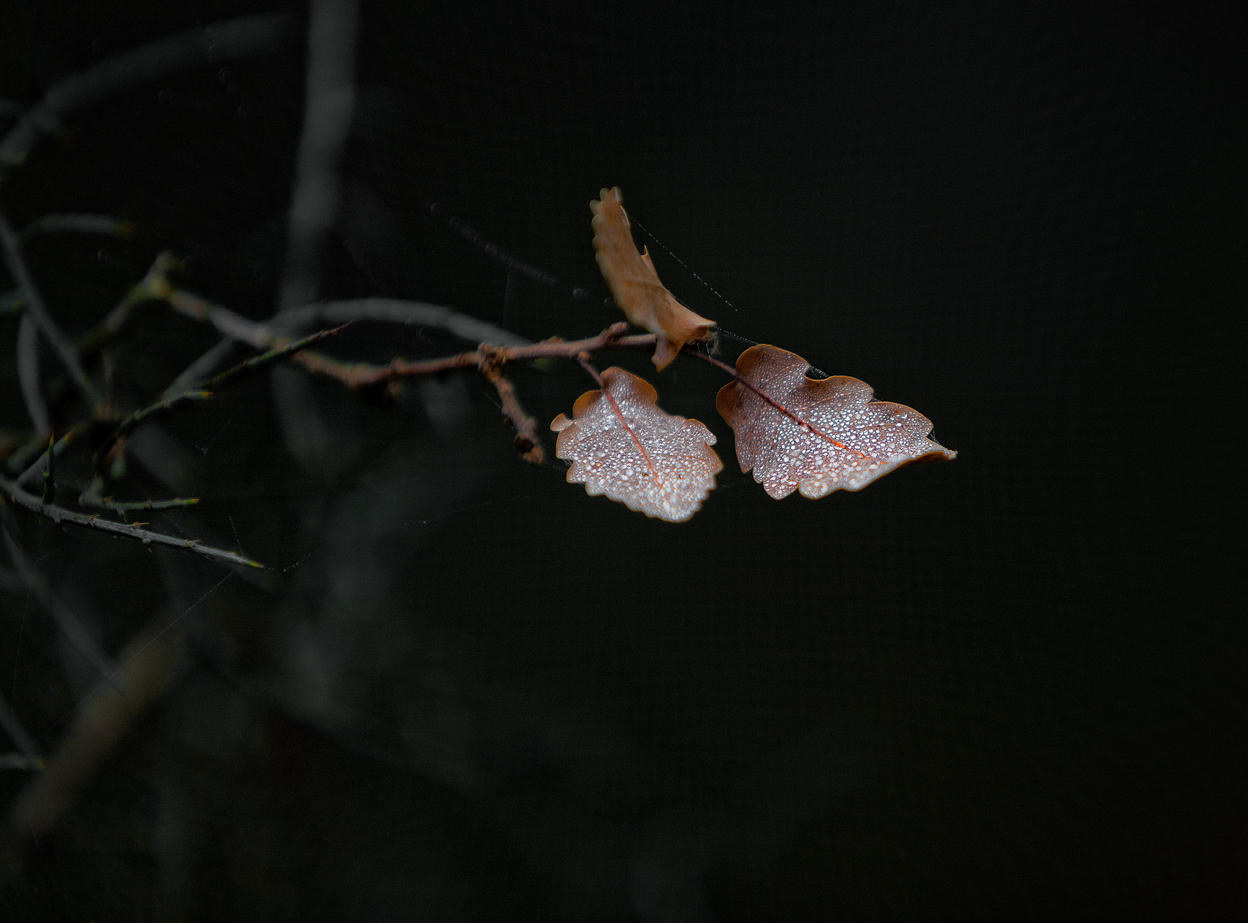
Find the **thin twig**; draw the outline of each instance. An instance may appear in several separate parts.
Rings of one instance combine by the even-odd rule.
[[[102,497],[95,488],[81,492],[77,502],[84,507],[109,510],[123,514],[129,512],[156,511],[187,507],[200,504],[200,497],[180,497],[161,500],[131,501],[117,501],[110,497]]]
[[[317,332],[293,341],[287,342],[279,340],[273,347],[266,352],[247,359],[237,365],[218,374],[204,383],[205,388],[218,387],[240,375],[251,372],[289,356],[293,357],[302,351],[345,330],[351,324],[347,323]]]
[[[183,539],[142,528],[145,523],[130,524],[117,522],[94,515],[79,513],[59,506],[43,503],[41,499],[8,479],[0,478],[0,491],[13,502],[58,524],[64,523],[111,533],[149,545],[155,544],[192,551],[204,557],[221,563],[239,565],[252,568],[264,568],[262,564],[238,553],[205,545],[196,540]]]
[[[218,387],[245,373],[249,373],[306,349],[311,346],[339,333],[349,325],[344,324],[327,330],[323,330],[291,342],[282,343],[266,352],[248,359],[201,383],[199,387],[171,395],[167,393],[155,402],[135,411],[119,423],[107,443],[110,447],[143,422],[171,411],[182,404],[209,399],[213,396],[211,389]]]

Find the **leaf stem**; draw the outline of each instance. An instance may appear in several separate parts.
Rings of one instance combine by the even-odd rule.
[[[826,434],[763,391],[738,372],[736,368],[707,354],[695,351],[690,353],[726,372],[740,384],[755,394],[774,409],[786,416],[802,428],[839,448],[864,458],[871,457],[850,447]]]

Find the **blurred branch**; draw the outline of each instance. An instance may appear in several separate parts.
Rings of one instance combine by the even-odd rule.
[[[134,224],[108,215],[82,214],[46,214],[29,224],[20,231],[20,237],[23,242],[39,236],[62,233],[104,235],[124,238],[134,236]]]
[[[529,341],[519,335],[448,307],[421,302],[384,298],[365,298],[315,303],[283,311],[271,320],[272,326],[283,329],[292,327],[297,329],[324,324],[363,320],[405,325],[436,327],[468,342],[487,342],[502,345],[527,345]]]
[[[278,299],[279,309],[292,307],[316,299],[320,286],[320,266],[326,239],[335,221],[340,197],[338,165],[353,122],[355,107],[355,60],[358,25],[358,5],[356,0],[312,0],[310,7],[303,126],[297,152],[292,199],[288,217],[285,269]]]
[[[51,616],[63,638],[80,653],[104,676],[109,675],[115,667],[84,625],[82,619],[53,590],[26,557],[10,533],[9,528],[2,528],[4,542],[15,569],[28,591],[45,611]]]
[[[30,312],[24,312],[19,322],[15,347],[16,351],[15,362],[18,375],[19,390],[28,415],[32,422],[37,440],[41,440],[44,434],[51,432],[51,415],[42,392],[40,371],[41,367],[38,338],[39,333],[37,325]]]
[[[49,88],[41,100],[24,113],[0,141],[0,182],[5,178],[5,171],[21,164],[42,137],[57,130],[65,117],[110,97],[165,78],[170,75],[198,66],[215,64],[221,61],[267,53],[276,49],[293,31],[290,16],[270,14],[239,18],[174,35],[117,55],[81,72],[69,76]]]
[[[0,754],[0,770],[41,771],[46,764],[40,756],[31,756],[20,752]]]
[[[93,777],[136,720],[162,695],[178,670],[185,631],[167,622],[150,624],[134,638],[120,654],[120,666],[109,678],[110,682],[97,688],[78,705],[74,720],[47,761],[44,771],[29,782],[11,805],[2,845],[10,860],[20,853],[22,844],[52,829],[74,802],[79,792]]]
[[[42,763],[38,747],[24,727],[5,699],[0,694],[0,724],[12,743],[28,761],[38,766]]]
[[[79,360],[77,349],[59,328],[48,311],[39,290],[23,256],[20,241],[4,215],[0,212],[0,245],[11,276],[26,301],[25,311],[31,317],[53,349],[91,409],[99,403],[99,395],[87,377]]]

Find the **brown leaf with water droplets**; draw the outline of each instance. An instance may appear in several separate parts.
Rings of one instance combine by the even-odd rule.
[[[646,248],[639,253],[633,240],[627,215],[622,205],[622,194],[618,187],[600,190],[600,199],[591,201],[593,241],[597,263],[616,303],[632,323],[657,335],[658,339],[652,360],[661,371],[674,359],[687,341],[707,339],[715,322],[697,314],[679,302],[661,282]]]
[[[736,370],[741,379],[724,386],[717,395],[717,410],[734,431],[738,459],[743,472],[750,472],[772,498],[781,499],[796,491],[813,500],[839,489],[856,491],[903,465],[923,459],[953,459],[957,454],[927,437],[934,425],[927,417],[907,405],[871,400],[874,391],[864,381],[844,375],[815,380],[805,377],[809,364],[799,355],[768,345],[755,345],[737,359]]]
[[[556,456],[573,462],[566,479],[571,483],[583,483],[589,496],[603,495],[645,515],[677,523],[692,517],[715,484],[723,463],[711,447],[717,439],[702,422],[666,413],[657,404],[657,392],[650,383],[616,366],[602,372],[603,389],[584,392],[574,404],[572,420],[562,413],[550,425],[557,434]]]

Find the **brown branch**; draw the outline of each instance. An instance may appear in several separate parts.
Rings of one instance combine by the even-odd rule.
[[[511,422],[516,431],[515,446],[523,458],[533,464],[542,464],[545,459],[545,453],[539,438],[536,421],[523,408],[518,399],[514,387],[508,378],[502,374],[500,362],[483,359],[480,369],[482,374],[495,388],[501,402],[503,415]]]

